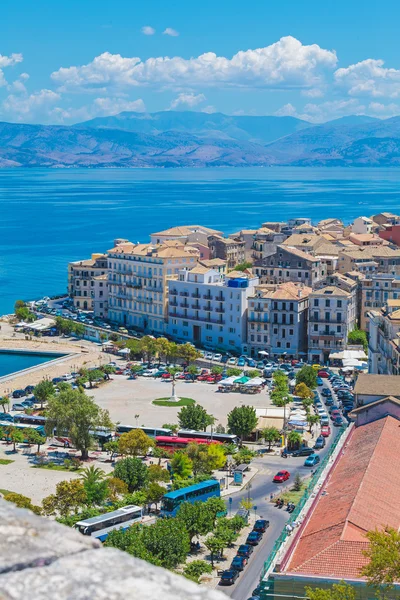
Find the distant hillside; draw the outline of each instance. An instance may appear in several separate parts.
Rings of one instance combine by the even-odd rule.
[[[73,126],[52,126],[0,123],[0,167],[185,167],[252,166],[400,166],[400,117],[383,120],[362,116],[346,117],[317,126],[289,117],[230,117],[225,115],[190,112],[167,112],[150,114],[122,113],[114,117],[100,118]]]
[[[150,114],[130,112],[124,112],[114,116],[97,118],[77,125],[74,127],[116,129],[146,134],[155,135],[172,131],[190,134],[201,138],[226,139],[264,144],[268,143],[310,126],[308,122],[292,117],[260,116],[229,116],[219,113],[208,114],[203,112],[183,111],[164,111]]]

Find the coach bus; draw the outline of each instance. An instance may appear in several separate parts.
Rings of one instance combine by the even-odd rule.
[[[131,432],[129,431],[138,429],[142,431],[151,438],[154,438],[158,436],[172,436],[173,432],[169,429],[163,428],[148,427],[125,425],[119,424],[116,428],[117,435],[122,435],[120,434]]]
[[[175,516],[178,511],[181,504],[185,502],[193,503],[206,501],[208,498],[215,497],[220,497],[220,485],[218,481],[212,479],[188,487],[166,493],[163,497],[162,502],[160,515],[163,517]]]
[[[126,530],[135,523],[140,522],[142,518],[142,508],[134,505],[128,505],[119,509],[102,515],[77,522],[74,526],[81,534],[93,537],[101,541],[105,541],[110,531],[119,530],[121,529]]]
[[[13,423],[9,421],[0,421],[0,428],[11,429],[16,429],[24,431],[25,430],[32,429],[37,431],[39,432],[41,436],[45,437],[46,435],[44,426],[40,425],[26,424],[17,423]]]
[[[196,439],[197,438],[207,439],[211,441],[217,441],[223,443],[232,443],[236,445],[240,442],[238,436],[231,434],[225,434],[210,432],[200,432],[193,430],[182,430],[184,429],[178,431],[178,436],[186,438]]]
[[[220,444],[222,443],[216,440],[211,440],[203,438],[194,438],[196,439],[185,438],[178,436],[156,436],[155,440],[157,447],[163,448],[167,450],[173,450],[177,449],[186,448],[190,443],[194,443],[199,445],[203,444],[207,445],[214,444]]]
[[[32,425],[40,425],[45,426],[46,420],[47,419],[43,416],[35,415],[26,415],[28,414],[18,412],[14,416],[14,423],[18,423]]]

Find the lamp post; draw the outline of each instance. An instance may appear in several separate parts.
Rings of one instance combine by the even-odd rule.
[[[138,424],[138,420],[140,415],[139,414],[135,414],[136,426],[137,428]]]

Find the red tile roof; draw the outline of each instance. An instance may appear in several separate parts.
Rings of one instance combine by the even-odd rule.
[[[377,528],[388,526],[398,529],[400,525],[400,470],[394,466],[394,458],[400,454],[400,422],[396,419],[388,415],[387,417],[356,428],[333,471],[303,531],[291,557],[285,571],[301,574],[325,576],[340,578],[359,577],[360,568],[366,563],[362,552],[368,545],[364,533]]]

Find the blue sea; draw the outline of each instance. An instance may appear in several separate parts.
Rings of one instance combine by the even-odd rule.
[[[400,171],[395,169],[256,168],[216,169],[144,169],[136,170],[114,169],[28,169],[0,170],[0,314],[11,312],[16,299],[33,299],[66,291],[68,262],[88,257],[93,252],[102,252],[112,247],[114,238],[121,237],[134,241],[147,241],[149,234],[174,225],[199,223],[230,233],[241,228],[254,228],[268,220],[283,220],[296,216],[310,217],[316,222],[322,218],[339,217],[348,222],[360,215],[368,215],[382,211],[400,211]]]
[[[24,354],[19,352],[13,353],[12,352],[6,353],[0,352],[0,377],[7,375],[11,373],[32,367],[54,359],[63,355],[60,354],[46,354],[34,353],[36,354],[28,353]]]

